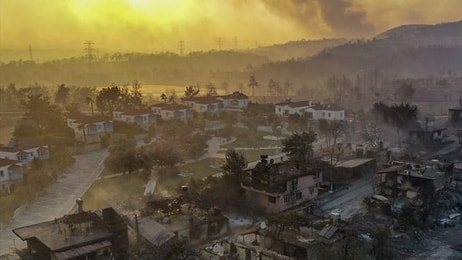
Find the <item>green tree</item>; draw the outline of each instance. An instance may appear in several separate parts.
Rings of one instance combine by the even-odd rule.
[[[207,90],[207,94],[205,95],[210,96],[217,96],[218,94],[217,95],[217,90],[214,84],[210,82],[206,85]]]
[[[297,132],[293,134],[289,137],[283,140],[282,141],[283,148],[282,151],[288,154],[291,158],[293,160],[298,164],[300,169],[305,170],[308,165],[309,161],[313,158],[314,153],[313,148],[313,143],[317,140],[317,135],[314,131],[310,130],[306,132]]]
[[[186,147],[186,151],[189,157],[195,160],[196,160],[205,153],[205,149],[207,148],[207,140],[206,136],[199,133],[197,133],[192,135],[187,143]]]
[[[157,165],[161,167],[165,167],[172,168],[183,159],[181,157],[176,148],[175,147],[172,143],[164,142],[157,142],[155,146],[155,152],[153,156],[153,158]]]
[[[64,108],[70,92],[70,88],[65,86],[65,84],[60,84],[62,85],[59,85],[57,90],[55,94],[55,102],[59,104],[61,104],[62,108]]]
[[[120,88],[119,87],[114,85],[114,86],[109,87],[101,89],[98,93],[96,97],[96,105],[104,116],[105,112],[111,117],[113,116],[113,110],[121,108],[121,103],[120,101],[122,93]]]
[[[255,88],[259,85],[254,75],[252,74],[249,79],[249,81],[248,85],[252,90],[252,96],[255,96],[255,91],[254,93]]]
[[[139,168],[137,166],[136,153],[136,144],[135,140],[131,139],[122,139],[119,140],[109,147],[109,156],[105,159],[104,164],[111,172],[116,173],[120,172],[124,173],[128,172],[129,174]]]
[[[185,88],[185,98],[192,98],[200,94],[200,89],[198,85],[190,85]]]
[[[163,92],[160,96],[160,99],[165,103],[167,103],[168,99],[168,96],[164,93]]]
[[[268,93],[273,96],[277,94],[277,90],[279,85],[280,84],[272,79],[270,79],[267,86],[268,90]]]
[[[65,130],[65,122],[64,117],[61,110],[55,105],[51,105],[48,96],[44,96],[41,94],[36,95],[29,95],[28,100],[23,103],[23,105],[26,109],[25,117],[31,120],[37,128],[41,129],[41,131],[49,133],[53,133]]]
[[[93,117],[94,115],[94,101],[91,97],[87,97],[86,100],[86,102],[89,106],[90,104],[91,109],[91,113]]]
[[[244,170],[247,166],[248,165],[248,161],[247,160],[243,154],[238,152],[233,149],[228,149],[225,155],[225,161],[221,168],[227,173],[230,174],[238,174]]]
[[[414,95],[415,91],[414,87],[410,83],[408,84],[404,83],[406,84],[401,84],[396,90],[394,94],[395,98],[399,98],[399,99],[401,102],[410,101]]]
[[[141,83],[137,80],[136,80],[132,83],[132,87],[129,94],[129,104],[126,105],[138,106],[141,106],[142,104],[142,98]]]
[[[400,133],[401,130],[405,130],[412,126],[417,125],[417,118],[418,110],[417,106],[407,103],[395,104],[391,106],[388,106],[380,102],[381,103],[375,103],[372,110],[372,113],[377,115],[381,117],[385,123],[395,127],[397,132],[398,142],[399,146],[401,146]]]

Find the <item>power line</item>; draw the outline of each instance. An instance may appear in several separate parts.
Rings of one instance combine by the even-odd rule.
[[[221,50],[222,46],[222,39],[220,36],[217,40],[218,46],[218,50]]]
[[[95,43],[91,41],[86,41],[83,43],[87,46],[84,50],[88,51],[87,52],[88,58],[88,62],[92,62],[93,56],[92,51],[96,49],[92,47]]]
[[[29,48],[30,60],[33,61],[32,49],[31,44],[29,44]]]
[[[178,41],[178,44],[180,56],[183,56],[184,50],[184,42],[185,41],[182,40]]]

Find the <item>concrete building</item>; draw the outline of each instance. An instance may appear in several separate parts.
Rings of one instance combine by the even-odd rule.
[[[361,178],[361,177],[369,175],[375,175],[377,168],[375,159],[367,158],[356,158],[344,161],[339,161],[335,166],[334,171],[332,177],[332,182],[336,184],[349,184],[355,179]]]
[[[77,114],[75,115],[70,115],[67,119],[67,126],[71,128],[74,132],[76,141],[81,142],[85,144],[92,143],[96,143],[100,142],[101,137],[112,134],[114,130],[113,123],[112,119],[108,117],[98,116],[89,116],[82,114]]]
[[[218,208],[205,209],[193,203],[184,203],[182,198],[178,198],[176,199],[168,199],[156,200],[148,202],[144,215],[146,216],[139,220],[150,222],[155,221],[161,224],[165,230],[160,238],[164,238],[169,236],[169,233],[173,233],[177,239],[192,242],[198,242],[216,238],[225,235],[229,230],[228,218],[222,214]],[[147,217],[151,220],[146,220]]]
[[[244,171],[241,175],[241,186],[245,191],[247,197],[268,213],[272,214],[280,212],[308,202],[317,197],[318,193],[318,188],[322,180],[323,173],[319,167],[308,168],[304,171],[297,168],[292,162],[286,162],[274,163],[273,159],[268,162],[264,156],[262,160],[252,169]]]
[[[462,96],[459,100],[459,104],[457,107],[449,108],[448,111],[448,118],[449,122],[448,123],[452,126],[462,126]]]
[[[273,260],[294,260],[297,258],[282,255],[270,250],[255,245],[249,244],[245,244],[234,240],[226,239],[225,240],[215,241],[204,248],[200,250],[200,255],[203,259],[216,260],[239,259],[250,259]]]
[[[452,181],[452,172],[454,165],[453,163],[446,164],[435,162],[404,162],[381,170],[377,172],[380,176],[381,191],[383,195],[413,198],[417,196],[419,192],[434,192],[443,189],[446,185]]]
[[[27,242],[27,249],[30,259],[44,260],[85,259],[91,260],[108,259],[119,259],[123,260],[128,259],[128,234],[127,225],[119,214],[113,208],[106,208],[96,212],[84,211],[80,209],[77,213],[68,215],[49,221],[28,226],[13,229],[13,232],[22,240]]]

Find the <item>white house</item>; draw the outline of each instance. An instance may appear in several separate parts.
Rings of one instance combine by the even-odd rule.
[[[322,119],[329,120],[344,120],[345,118],[345,114],[344,109],[334,105],[326,104],[318,104],[310,107],[305,110],[305,113],[307,113],[309,118],[316,120]]]
[[[179,104],[175,104],[159,103],[160,104],[155,104],[150,107],[152,111],[154,114],[159,116],[164,120],[169,120],[174,119],[178,120],[185,121],[189,120],[193,118],[193,112],[188,106]]]
[[[312,102],[308,100],[302,101],[298,101],[294,102],[287,100],[287,101],[280,103],[275,104],[275,113],[280,116],[285,116],[297,114],[301,115],[307,111],[305,110],[311,106],[312,106]]]
[[[0,158],[0,190],[2,191],[6,191],[7,193],[11,193],[11,186],[23,182],[24,173],[23,172],[23,168],[20,161],[16,160],[4,159]]]
[[[20,162],[25,165],[31,162],[35,159],[46,160],[50,158],[49,149],[48,145],[23,144],[18,144],[15,140],[11,140],[8,145],[4,146],[0,146],[0,158],[12,160],[16,160]]]
[[[155,114],[149,109],[127,109],[123,111],[113,111],[113,120],[121,121],[138,125],[146,128],[151,125],[155,125],[157,121],[157,118]]]
[[[183,99],[183,103],[191,109],[199,113],[215,113],[225,111],[225,106],[224,101],[219,98],[221,97],[213,96],[202,96],[204,97],[199,97],[187,98]]]
[[[227,109],[236,109],[241,110],[247,108],[249,103],[249,99],[248,96],[240,92],[236,91],[231,94],[222,96],[220,96],[220,98],[224,103],[224,107]]]
[[[72,115],[67,118],[67,126],[73,129],[75,136],[76,140],[85,143],[95,143],[99,142],[101,137],[106,135],[110,135],[114,130],[113,125],[113,121],[109,117],[97,116],[89,116],[81,114],[76,115]]]

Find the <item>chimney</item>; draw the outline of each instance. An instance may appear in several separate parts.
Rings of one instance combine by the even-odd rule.
[[[83,208],[83,200],[80,198],[79,197],[76,201],[77,207],[78,207],[77,209],[77,213],[82,213],[84,211]]]
[[[267,161],[268,155],[260,155],[261,162],[265,163],[266,165]]]
[[[186,185],[182,185],[181,187],[182,193],[187,193],[188,191],[188,186]]]

